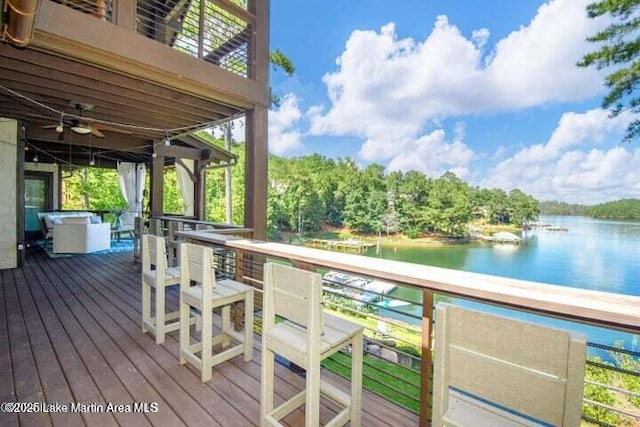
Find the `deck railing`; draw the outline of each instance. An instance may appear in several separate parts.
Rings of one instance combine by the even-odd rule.
[[[136,4],[136,33],[195,57],[202,59],[233,73],[246,77],[251,77],[250,51],[253,41],[253,30],[255,26],[255,17],[244,8],[230,0],[138,0]],[[120,0],[51,0],[79,11],[117,25],[114,12]]]
[[[258,308],[262,283],[262,265],[268,260],[288,262],[298,267],[319,272],[338,271],[349,275],[391,283],[404,291],[411,289],[418,298],[393,296],[407,292],[372,291],[357,284],[340,283],[325,275],[325,308],[352,318],[365,325],[365,356],[364,383],[366,388],[411,411],[419,413],[422,426],[429,423],[431,394],[432,314],[435,302],[443,299],[479,307],[505,308],[530,321],[555,322],[570,321],[559,326],[566,329],[605,328],[605,336],[612,339],[618,333],[625,338],[625,349],[620,349],[612,342],[598,342],[598,334],[589,335],[588,356],[583,419],[593,425],[635,425],[640,423],[640,356],[636,334],[640,333],[640,297],[627,296],[555,286],[365,257],[356,255],[281,244],[246,240],[231,236],[217,236],[209,232],[188,232],[180,234],[182,238],[215,247],[218,254],[218,270],[257,287]],[[347,378],[348,354],[338,354],[326,366]]]

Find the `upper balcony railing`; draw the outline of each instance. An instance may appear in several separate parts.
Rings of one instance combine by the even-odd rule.
[[[136,4],[136,32],[141,35],[190,55],[204,60],[243,77],[251,77],[251,67],[250,53],[255,22],[255,17],[239,4],[230,0],[139,0]],[[115,14],[119,0],[51,0],[117,25]]]

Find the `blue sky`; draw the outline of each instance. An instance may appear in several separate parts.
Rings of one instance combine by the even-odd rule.
[[[289,157],[319,153],[330,158],[351,157],[363,166],[373,162],[384,165],[387,171],[416,169],[436,178],[449,169],[471,184],[484,187],[519,188],[542,200],[558,200],[590,204],[626,197],[640,197],[640,151],[637,143],[620,142],[630,115],[613,120],[600,108],[605,72],[574,67],[583,54],[595,48],[584,39],[606,25],[608,21],[587,19],[584,10],[588,0],[433,0],[371,1],[271,0],[271,49],[279,49],[293,61],[297,71],[292,79],[277,71],[271,73],[271,87],[282,99],[282,105],[269,112],[269,144],[271,153]]]

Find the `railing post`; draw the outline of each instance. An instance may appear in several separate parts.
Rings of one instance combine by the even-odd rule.
[[[113,2],[114,8],[114,14],[113,19],[116,25],[120,27],[125,28],[135,33],[136,29],[137,1],[133,0],[118,0]]]
[[[430,396],[431,384],[431,329],[433,318],[433,311],[434,295],[432,291],[423,290],[422,325],[421,380],[421,387],[420,410],[419,414],[420,418],[419,423],[420,427],[430,427],[431,403],[431,394]]]

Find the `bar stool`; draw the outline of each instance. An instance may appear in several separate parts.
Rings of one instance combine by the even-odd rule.
[[[179,311],[165,313],[165,292],[168,287],[178,285],[180,281],[180,267],[168,268],[165,241],[162,237],[145,234],[142,238],[142,247],[143,251],[142,262],[142,333],[151,332],[154,336],[157,345],[163,343],[167,332],[178,330],[179,326]],[[151,317],[151,288],[155,288],[155,316]]]
[[[215,274],[212,264],[213,253],[212,248],[186,243],[180,245],[181,278],[180,283],[180,365],[188,362],[200,371],[202,383],[210,380],[212,375],[212,367],[243,353],[244,361],[252,360],[253,346],[253,287],[228,279],[215,281]],[[244,302],[244,335],[232,330],[230,312],[231,306],[238,302]],[[190,324],[192,320],[191,313],[192,309],[201,316],[202,326],[200,342],[192,343]],[[221,332],[213,336],[213,310],[217,308],[221,308]],[[226,349],[213,355],[213,347],[220,345]],[[236,342],[231,346],[231,338]]]
[[[306,402],[305,413],[305,426],[319,426],[320,398],[321,394],[342,405],[343,409],[326,425],[343,425],[349,420],[351,426],[360,426],[361,416],[363,326],[323,312],[322,301],[322,282],[319,274],[268,262],[264,267],[263,321],[262,346],[261,399],[261,425],[281,426],[280,421]],[[306,389],[274,409],[274,362],[276,353],[306,370]],[[348,395],[337,388],[321,380],[321,361],[348,345],[351,345],[351,394]],[[276,317],[283,320],[276,323]]]
[[[581,422],[586,346],[585,336],[581,334],[503,317],[466,308],[440,303],[436,309],[434,377],[432,426],[539,426],[543,425],[564,426],[579,426]]]

